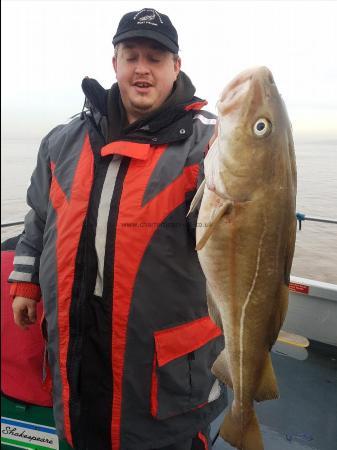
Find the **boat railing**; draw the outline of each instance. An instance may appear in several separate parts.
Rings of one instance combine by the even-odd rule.
[[[11,227],[14,226],[23,225],[24,223],[24,221],[19,221],[15,222],[11,222],[5,223],[1,223],[1,228]]]
[[[296,216],[297,220],[299,224],[299,230],[301,230],[302,226],[302,222],[307,221],[311,221],[324,223],[337,224],[337,219],[323,217],[309,216],[305,214],[298,212],[297,211]],[[5,228],[15,226],[23,225],[24,221],[22,220],[20,221],[4,223],[1,224],[1,228]]]
[[[337,224],[337,219],[327,218],[324,217],[308,216],[305,214],[298,212],[297,211],[296,216],[297,220],[299,224],[299,230],[301,230],[303,221],[311,221],[324,223]]]

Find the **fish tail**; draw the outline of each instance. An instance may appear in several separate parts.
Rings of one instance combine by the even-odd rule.
[[[259,384],[255,396],[255,400],[259,402],[261,401],[275,399],[279,397],[279,393],[276,379],[270,355],[269,353],[263,367]]]
[[[240,450],[264,450],[262,437],[257,417],[253,410],[250,420],[243,427],[240,418],[235,417],[231,410],[224,418],[224,420],[220,428],[220,436],[228,443]]]
[[[227,385],[233,389],[233,385],[229,367],[228,364],[227,359],[225,355],[225,350],[223,350],[218,356],[213,365],[211,370],[212,372],[215,376],[217,378],[223,383]]]

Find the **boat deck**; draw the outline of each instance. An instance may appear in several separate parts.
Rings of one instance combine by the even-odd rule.
[[[297,359],[277,353],[272,353],[273,364],[278,381],[280,393],[280,399],[256,404],[256,410],[260,421],[265,450],[337,450],[337,348],[320,344],[312,343],[308,350],[308,356],[305,360]],[[216,450],[233,450],[233,447],[223,441],[221,437],[218,437],[212,448]],[[225,414],[221,414],[212,424],[211,435],[214,438]],[[229,388],[228,396],[231,404],[232,392]],[[302,358],[300,352],[298,357]]]

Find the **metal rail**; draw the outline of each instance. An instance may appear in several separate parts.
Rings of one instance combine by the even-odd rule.
[[[1,224],[1,228],[12,227],[12,226],[23,225],[24,223],[24,221],[18,221],[16,222],[12,222]]]
[[[337,219],[327,218],[311,216],[308,216],[302,213],[298,213],[300,212],[296,213],[296,217],[298,221],[299,225],[299,230],[301,230],[303,221],[311,221],[323,223],[337,224]]]
[[[296,213],[296,217],[299,223],[299,228],[301,231],[301,226],[303,221],[311,221],[323,223],[337,224],[337,219],[318,217],[312,216],[308,216],[302,213],[297,212],[299,213]],[[18,221],[16,222],[12,222],[1,224],[1,228],[4,228],[14,226],[23,225],[25,221]]]

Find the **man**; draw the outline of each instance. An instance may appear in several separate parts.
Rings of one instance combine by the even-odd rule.
[[[94,80],[86,78],[83,82],[87,110],[67,124],[56,127],[43,139],[27,196],[31,210],[25,218],[25,233],[17,246],[14,271],[11,275],[14,316],[17,324],[25,328],[35,321],[36,303],[42,290],[48,335],[48,357],[53,379],[54,414],[58,434],[79,450],[133,450],[151,449],[184,450],[208,448],[207,426],[225,407],[225,392],[209,370],[223,345],[221,332],[208,317],[204,279],[195,249],[195,218],[186,218],[190,202],[202,177],[202,159],[214,130],[215,116],[199,109],[207,103],[194,96],[195,89],[188,77],[181,71],[177,32],[167,16],[151,8],[123,15],[113,40],[115,51],[113,63],[117,81],[107,92]]]

